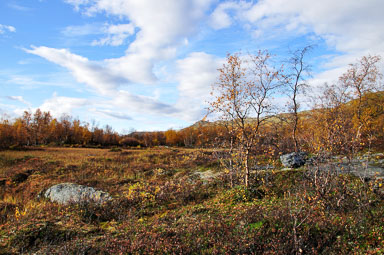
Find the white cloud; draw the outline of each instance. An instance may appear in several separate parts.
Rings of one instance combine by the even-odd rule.
[[[89,105],[89,100],[81,98],[63,97],[57,96],[56,92],[52,98],[45,100],[43,104],[39,107],[41,111],[50,112],[52,116],[56,117],[60,117],[64,114],[71,114],[73,109],[79,108],[82,107]]]
[[[129,36],[134,34],[135,27],[131,24],[120,24],[116,25],[112,25],[106,26],[104,27],[103,32],[107,34],[107,36],[101,39],[93,41],[91,45],[99,45],[103,46],[104,45],[119,46],[123,44],[124,42]]]
[[[106,35],[103,38],[95,40],[90,44],[93,46],[102,46],[106,45],[115,46],[119,46],[123,44],[129,36],[133,35],[135,31],[135,26],[132,24],[110,24],[106,23],[104,24],[95,23],[91,24],[87,24],[78,26],[69,26],[65,28],[62,32],[65,36],[71,37],[75,37],[93,35]]]
[[[289,0],[266,0],[258,2],[251,8],[243,14],[246,19],[257,26],[261,22],[270,24],[270,26],[276,25],[284,25],[287,31],[293,31],[299,28],[309,29],[327,40],[328,44],[343,52],[350,52],[359,51],[367,49],[376,50],[382,50],[384,45],[384,32],[377,28],[384,26],[384,17],[381,10],[384,8],[384,2],[380,0],[370,0],[362,1],[358,0],[342,1],[325,0],[321,1]]]
[[[16,107],[18,106],[8,104],[4,104],[0,102],[0,122],[2,119],[6,119],[9,120],[13,118],[16,118],[22,115],[22,113],[27,109],[21,108]]]
[[[89,0],[63,0],[69,4],[72,4],[74,6],[75,10],[79,11],[79,8],[81,5],[88,4]]]
[[[215,9],[211,16],[210,25],[215,29],[221,29],[229,27],[232,23],[231,17],[228,15],[222,5],[219,6],[219,7]]]
[[[210,17],[210,23],[211,27],[217,30],[219,29],[223,29],[231,26],[233,22],[233,18],[239,18],[239,13],[250,8],[251,4],[244,1],[237,2],[231,1],[227,1],[229,2],[224,2],[218,5],[213,12]],[[235,14],[231,15],[230,12],[235,12]]]
[[[107,32],[110,34],[119,34],[124,33],[133,34],[134,32],[135,27],[131,24],[120,24],[118,25],[111,25],[107,28]]]
[[[155,64],[159,61],[168,60],[175,57],[179,46],[183,46],[187,37],[193,35],[197,30],[201,21],[213,0],[166,0],[162,1],[152,0],[67,0],[66,2],[73,5],[76,9],[86,14],[91,15],[101,12],[111,16],[116,16],[129,21],[129,24],[111,25],[105,28],[106,37],[95,41],[94,44],[107,45],[121,45],[126,38],[136,32],[134,41],[128,47],[124,56],[97,62],[91,61],[81,56],[73,54],[68,50],[43,47],[34,47],[27,52],[43,57],[52,62],[67,68],[79,82],[85,83],[90,86],[105,94],[116,88],[123,82],[147,84],[155,83],[157,79],[153,71]],[[81,29],[77,29],[73,27],[68,29],[67,33],[77,34],[86,33]],[[84,27],[92,31],[95,32],[92,27]]]
[[[50,61],[66,68],[71,72],[78,82],[87,84],[102,95],[111,99],[104,99],[93,104],[103,107],[107,105],[114,107],[112,112],[108,112],[111,117],[113,113],[115,118],[120,116],[120,118],[125,117],[116,113],[114,109],[126,109],[130,111],[148,114],[159,114],[170,115],[179,111],[175,107],[161,102],[154,98],[141,95],[135,95],[127,91],[122,90],[118,90],[119,85],[129,82],[125,78],[118,75],[118,72],[109,67],[108,59],[101,63],[97,62],[93,62],[85,58],[72,53],[65,49],[55,49],[44,47],[32,47],[32,50],[25,50],[32,54],[38,55]],[[129,66],[121,66],[128,73],[132,72],[134,78],[143,74],[139,71],[147,69],[136,65],[129,68]],[[44,108],[51,109],[58,99],[68,99],[61,97],[55,97],[43,103]],[[64,107],[59,111],[64,113],[68,109]],[[109,114],[105,110],[103,114]],[[79,101],[72,101],[75,103]]]
[[[106,61],[115,72],[130,78],[140,70],[138,74],[133,78],[136,82],[151,83],[157,81],[152,70],[156,61],[169,59],[175,57],[178,47],[184,44],[185,38],[195,33],[201,21],[213,0],[166,0],[162,1],[152,0],[67,0],[67,2],[73,5],[79,10],[86,14],[91,15],[102,12],[112,16],[116,16],[130,21],[131,26],[137,28],[135,39],[129,46],[126,52],[126,55],[120,58],[112,59]],[[110,27],[110,35],[102,39],[94,42],[97,44],[106,44],[117,45],[122,43],[134,28],[128,27]],[[115,33],[123,28],[126,29],[125,33]]]
[[[231,26],[234,19],[241,22],[258,40],[266,40],[275,39],[277,42],[304,35],[323,39],[329,48],[338,51],[339,55],[328,59],[323,68],[328,69],[326,73],[317,75],[313,80],[315,82],[336,80],[341,73],[336,72],[345,70],[348,64],[354,62],[363,55],[372,54],[384,55],[384,30],[380,29],[384,24],[384,16],[381,12],[384,8],[384,2],[380,0],[370,0],[362,1],[358,0],[342,1],[327,0],[319,1],[297,0],[261,0],[247,5],[244,1],[232,1],[219,4],[211,16],[211,25],[217,29]],[[326,75],[332,75],[325,79]]]
[[[184,59],[177,61],[178,69],[177,79],[179,83],[178,89],[179,93],[179,98],[177,106],[180,110],[182,118],[189,121],[195,121],[202,118],[206,114],[206,110],[204,110],[205,102],[209,99],[213,84],[216,80],[218,73],[217,69],[218,69],[223,60],[215,58],[214,56],[201,52],[193,52]]]
[[[3,34],[7,32],[16,32],[16,28],[12,26],[0,24],[0,34]]]

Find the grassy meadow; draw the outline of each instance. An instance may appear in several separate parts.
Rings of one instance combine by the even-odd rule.
[[[252,187],[246,188],[241,185],[230,187],[227,175],[220,165],[211,149],[195,149],[158,147],[142,149],[104,149],[38,147],[25,150],[10,150],[0,151],[0,254],[210,254],[384,254],[384,199],[372,188],[379,183],[366,183],[355,177],[346,175],[328,175],[317,173],[316,179],[309,173],[312,169],[283,170],[277,161],[273,170],[252,172]],[[37,199],[39,192],[61,182],[71,182],[94,187],[110,193],[115,199],[102,205],[84,204],[63,206],[41,199]]]

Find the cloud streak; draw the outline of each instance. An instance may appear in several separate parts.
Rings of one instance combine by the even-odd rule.
[[[114,111],[110,110],[95,110],[97,109],[93,110],[96,113],[100,113],[108,117],[111,117],[116,119],[125,120],[132,120],[132,117],[124,113]]]
[[[10,100],[17,101],[22,103],[30,107],[31,105],[28,101],[24,100],[25,99],[21,96],[8,96],[5,98],[8,98]]]
[[[11,3],[7,5],[9,6],[7,7],[9,7],[15,10],[25,12],[31,11],[33,10],[32,8],[21,5],[15,3]]]
[[[14,27],[13,26],[0,24],[0,34],[5,34],[7,32],[16,32],[16,28]]]
[[[129,80],[116,74],[102,63],[91,61],[86,58],[72,53],[66,49],[57,49],[45,47],[36,47],[32,46],[32,49],[25,49],[26,52],[42,57],[69,70],[78,82],[86,84],[103,95],[111,94],[121,84],[128,83]]]

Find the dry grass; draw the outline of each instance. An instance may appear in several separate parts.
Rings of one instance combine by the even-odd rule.
[[[16,195],[26,189],[34,195],[40,190],[56,183],[65,182],[72,182],[94,186],[103,189],[115,195],[124,185],[145,179],[153,175],[156,169],[174,170],[198,167],[198,165],[208,162],[211,158],[204,158],[198,159],[200,152],[192,149],[182,149],[162,148],[146,149],[140,150],[134,149],[115,152],[105,149],[69,148],[44,148],[24,151],[4,151],[0,152],[1,163],[0,164],[0,180],[3,180],[9,184],[3,186],[12,187],[12,193],[4,192],[0,193],[0,197],[10,196],[9,194]],[[20,197],[20,202],[31,199],[31,195],[24,198]],[[24,174],[25,181],[21,178]]]
[[[347,183],[348,178],[333,178],[328,192],[324,198],[314,199],[315,190],[304,176],[302,171],[283,171],[265,172],[257,177],[260,185],[245,189],[242,185],[229,190],[228,184],[222,175],[216,175],[220,170],[211,150],[158,147],[149,149],[133,149],[114,152],[106,149],[64,148],[44,148],[22,151],[0,151],[0,253],[73,254],[129,254],[168,253],[209,254],[238,253],[247,254],[252,253],[283,254],[295,252],[292,231],[294,220],[308,219],[295,230],[300,240],[298,245],[307,253],[339,254],[362,253],[378,253],[383,247],[384,224],[381,220],[384,216],[384,201],[354,179]],[[86,204],[63,206],[36,198],[37,194],[50,186],[62,182],[71,182],[92,186],[109,192],[115,199],[101,206]],[[362,191],[365,196],[358,203],[356,197]],[[206,175],[217,176],[209,180],[200,179]],[[340,201],[341,205],[337,206],[331,201]],[[196,171],[206,171],[206,174],[196,174]],[[302,195],[307,193],[311,200]]]

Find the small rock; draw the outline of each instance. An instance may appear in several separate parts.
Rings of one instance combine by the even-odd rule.
[[[303,166],[306,162],[308,155],[306,152],[294,152],[292,153],[291,153],[280,156],[280,159],[284,167],[293,168],[297,168]]]
[[[52,202],[56,202],[65,205],[71,203],[75,203],[90,202],[94,203],[101,204],[108,201],[112,199],[110,195],[106,192],[99,190],[95,190],[94,188],[86,186],[70,183],[62,183],[53,186],[49,188],[43,193],[43,197],[47,198]]]

